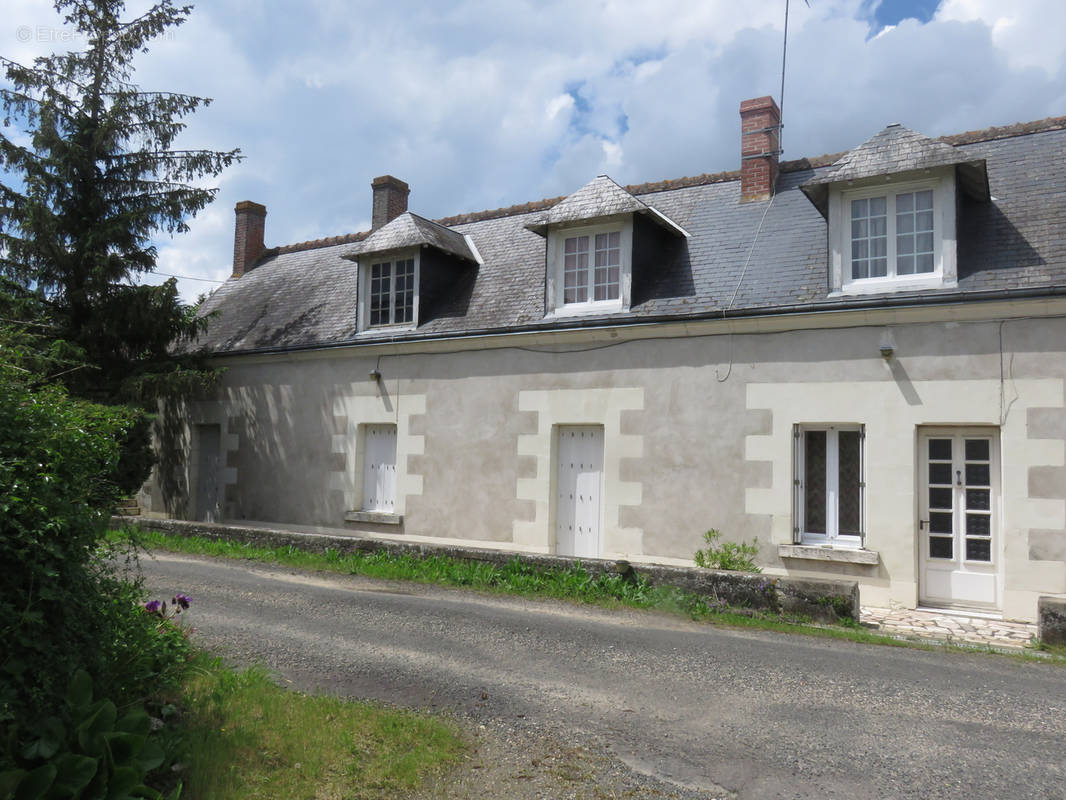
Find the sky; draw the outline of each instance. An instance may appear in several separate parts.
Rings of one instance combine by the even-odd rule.
[[[267,206],[266,243],[272,246],[366,230],[370,224],[372,178],[389,173],[411,184],[410,210],[432,219],[568,194],[602,173],[624,185],[739,169],[739,102],[768,94],[780,102],[785,0],[301,0],[213,0],[194,9],[188,21],[159,39],[138,62],[136,81],[144,88],[211,96],[213,103],[190,119],[180,146],[241,150],[245,160],[204,185],[218,187],[216,201],[190,222],[190,233],[160,237],[156,282],[175,274],[186,302],[216,287],[231,272],[234,204],[249,199]],[[1066,114],[1066,3],[1056,0],[790,0],[784,96],[784,160],[849,150],[894,121],[933,136]],[[37,0],[6,0],[0,54],[27,64],[35,55],[80,45],[49,4]],[[130,1],[131,14],[145,5]]]

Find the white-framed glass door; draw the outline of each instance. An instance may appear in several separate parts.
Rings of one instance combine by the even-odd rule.
[[[919,482],[918,544],[920,576],[919,599],[922,604],[996,611],[1001,607],[1002,581],[1001,577],[1002,547],[999,517],[999,431],[994,428],[922,428],[918,438]]]

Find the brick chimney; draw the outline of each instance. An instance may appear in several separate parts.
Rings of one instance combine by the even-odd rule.
[[[252,269],[264,251],[264,239],[265,219],[267,212],[265,206],[251,201],[241,201],[236,204],[235,209],[236,222],[235,226],[233,268],[232,277],[236,279]]]
[[[372,218],[372,229],[376,230],[407,211],[409,190],[408,184],[390,175],[385,175],[373,179],[372,184],[373,197]]]
[[[741,126],[742,132],[741,203],[769,200],[773,193],[777,178],[780,147],[780,110],[771,96],[744,100],[740,105]]]

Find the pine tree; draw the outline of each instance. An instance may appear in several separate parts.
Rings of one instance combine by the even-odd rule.
[[[86,44],[86,49],[37,58],[31,67],[0,57],[8,84],[0,87],[4,116],[0,136],[0,274],[39,304],[53,328],[50,335],[80,357],[83,367],[63,370],[60,379],[77,395],[104,402],[139,401],[147,405],[155,396],[203,376],[202,364],[188,357],[173,357],[173,344],[196,333],[204,323],[179,298],[173,278],[160,286],[133,286],[135,276],[154,270],[157,255],[153,236],[186,232],[186,220],[208,205],[217,190],[196,185],[197,179],[214,176],[239,159],[239,152],[174,148],[188,116],[211,100],[181,93],[144,90],[132,82],[135,57],[148,51],[150,42],[185,21],[192,8],[162,0],[141,16],[123,22],[123,0],[57,0],[55,6]]]

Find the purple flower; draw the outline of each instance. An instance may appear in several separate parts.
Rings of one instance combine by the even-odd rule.
[[[155,614],[159,613],[160,609],[160,601],[156,600],[148,601],[144,606],[145,610],[149,613]]]
[[[188,609],[192,599],[187,595],[179,593],[174,597],[172,599],[172,603],[178,606],[182,609]]]

